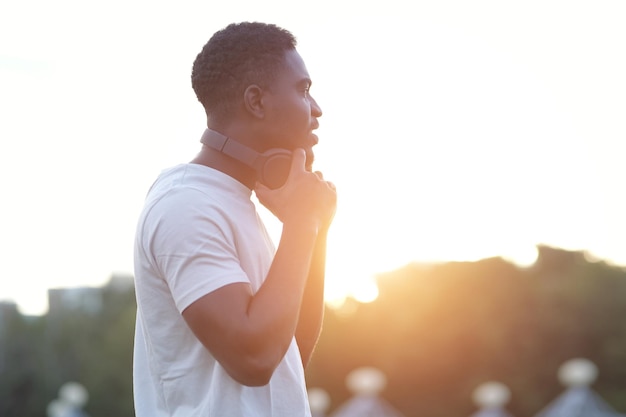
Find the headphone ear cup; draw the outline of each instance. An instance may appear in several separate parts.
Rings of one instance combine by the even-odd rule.
[[[264,163],[258,168],[258,177],[259,181],[271,189],[276,189],[282,187],[286,181],[291,168],[291,152],[283,149],[271,149],[263,153]]]

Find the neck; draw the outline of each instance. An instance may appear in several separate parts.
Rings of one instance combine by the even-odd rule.
[[[234,159],[218,151],[203,145],[201,150],[199,153],[191,162],[192,163],[203,165],[215,169],[232,177],[240,182],[250,189],[253,190],[256,183],[256,173],[253,169]]]

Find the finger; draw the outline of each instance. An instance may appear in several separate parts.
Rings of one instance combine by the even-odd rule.
[[[258,180],[255,185],[254,191],[257,196],[257,198],[261,198],[269,192],[272,190],[260,182]]]
[[[336,187],[334,183],[330,181],[326,181],[326,183],[332,190],[336,191]]]
[[[323,175],[321,171],[315,171],[314,173],[320,180],[324,180]]]
[[[293,151],[291,164],[290,171],[290,177],[292,173],[305,172],[305,167],[306,155],[305,150],[301,148],[298,148]]]

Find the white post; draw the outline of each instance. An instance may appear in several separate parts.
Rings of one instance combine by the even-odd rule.
[[[312,417],[325,417],[328,409],[330,405],[330,396],[326,391],[321,388],[312,388],[308,390],[308,397],[311,410],[312,414]]]
[[[386,386],[387,380],[382,371],[372,367],[363,367],[353,371],[346,377],[346,384],[348,388],[354,395],[354,396],[333,413],[331,417],[403,417],[402,414],[382,399],[379,395]]]
[[[588,360],[583,358],[575,358],[564,363],[558,370],[558,379],[567,389],[536,415],[536,417],[569,417],[573,416],[596,417],[625,417],[625,415],[617,412],[589,387],[595,382],[598,375],[598,369],[595,364]]]
[[[47,413],[48,417],[69,417],[82,416],[86,415],[82,411],[83,406],[87,403],[88,397],[88,393],[85,387],[76,382],[67,382],[60,388],[58,398],[52,401],[47,408]]]
[[[510,414],[504,409],[505,405],[509,402],[511,395],[509,388],[505,385],[499,382],[492,382],[494,381],[482,384],[475,389],[473,393],[473,399],[475,404],[479,407],[479,411],[472,415],[472,417],[510,417]]]

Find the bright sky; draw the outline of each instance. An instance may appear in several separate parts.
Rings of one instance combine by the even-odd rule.
[[[626,266],[626,211],[624,147],[626,134],[626,1],[603,1],[387,1],[383,2],[326,0],[305,3],[278,0],[240,2],[112,0],[107,2],[10,0],[0,4],[0,248],[0,299],[14,299],[24,313],[39,314],[47,308],[47,288],[104,284],[113,272],[132,272],[132,248],[135,223],[147,189],[161,169],[193,158],[205,123],[201,105],[195,101],[189,78],[192,61],[212,33],[233,21],[254,20],[276,23],[294,32],[314,83],[312,92],[323,109],[316,165],[339,187],[339,209],[331,232],[328,272],[328,298],[371,293],[373,275],[414,261],[474,260],[497,254],[520,263],[532,262],[536,243],[589,252],[597,257]],[[280,226],[265,214],[272,233],[277,237]]]

